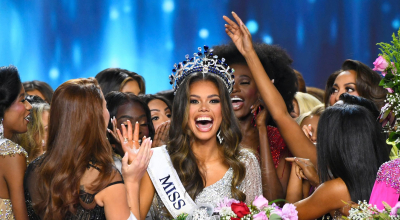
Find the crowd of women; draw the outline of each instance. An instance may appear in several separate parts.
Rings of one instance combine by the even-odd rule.
[[[103,70],[93,78],[67,80],[54,91],[45,82],[35,81],[22,83],[16,66],[1,67],[0,74],[0,219],[171,219],[185,208],[202,204],[214,207],[226,197],[249,203],[262,194],[267,200],[284,199],[296,206],[299,219],[314,219],[329,215],[336,220],[347,215],[350,208],[346,202],[366,200],[382,208],[382,200],[394,205],[399,199],[399,177],[395,175],[384,178],[377,176],[380,167],[400,170],[397,159],[388,162],[391,146],[386,143],[387,137],[377,119],[383,106],[387,91],[378,85],[382,77],[366,65],[356,60],[347,60],[327,80],[325,91],[307,86],[300,73],[291,67],[292,60],[281,47],[253,43],[249,31],[236,14],[232,13],[234,21],[224,15],[226,33],[232,40],[231,44],[200,48],[193,58],[187,57],[175,67],[170,78],[173,89],[155,94],[146,94],[144,78],[126,69],[110,68]],[[372,191],[381,190],[371,196]]]

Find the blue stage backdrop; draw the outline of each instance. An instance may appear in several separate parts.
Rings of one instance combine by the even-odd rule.
[[[371,66],[379,51],[376,42],[391,41],[391,34],[400,28],[400,0],[292,0],[288,1],[266,0],[245,1],[241,0],[98,0],[89,1],[67,0],[41,0],[37,1],[17,0],[0,0],[0,66],[12,64],[18,67],[23,81],[36,80],[46,81],[55,89],[64,81],[74,78],[95,76],[99,71],[109,67],[121,67],[138,73],[146,79],[147,93],[153,93],[170,88],[168,78],[174,63],[182,61],[185,55],[196,52],[198,46],[207,45],[211,46],[230,42],[224,31],[223,15],[230,15],[231,10],[237,12],[247,25],[255,41],[279,45],[285,48],[294,60],[293,67],[303,74],[308,86],[323,87],[328,76],[340,67],[344,59],[357,59]]]

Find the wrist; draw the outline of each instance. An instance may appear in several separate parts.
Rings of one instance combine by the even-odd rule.
[[[255,57],[259,58],[258,57],[253,47],[252,49],[244,54],[243,55],[247,62],[252,61]]]

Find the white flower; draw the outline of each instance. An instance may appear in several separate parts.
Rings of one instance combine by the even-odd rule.
[[[219,213],[221,216],[224,216],[237,217],[235,213],[232,211],[231,207],[225,207],[221,208],[221,209]]]

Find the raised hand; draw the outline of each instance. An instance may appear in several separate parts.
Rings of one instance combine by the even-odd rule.
[[[154,140],[152,146],[153,147],[158,147],[167,144],[168,140],[169,131],[170,125],[170,121],[166,121],[168,122],[165,122],[157,128],[156,132],[155,133]]]
[[[236,22],[232,21],[231,19],[226,16],[223,16],[223,19],[229,24],[225,24],[225,31],[232,40],[242,55],[244,56],[253,51],[254,51],[251,34],[250,33],[248,29],[243,23],[241,19],[239,17],[235,12],[232,12],[232,15],[236,21]]]
[[[135,158],[139,148],[140,148],[139,139],[139,126],[138,122],[135,123],[135,127],[133,135],[132,134],[132,126],[131,122],[127,119],[127,129],[124,124],[121,124],[121,128],[122,132],[118,129],[117,130],[118,138],[119,138],[122,149],[125,153],[128,152],[129,154],[129,163],[131,163]],[[144,142],[145,138],[143,138]]]
[[[152,142],[149,137],[143,140],[143,141],[138,153],[137,154],[132,152],[128,150],[125,154],[125,155],[122,159],[122,174],[124,178],[125,183],[139,183],[145,173],[148,166],[153,153],[151,149]],[[129,163],[130,155],[130,154],[134,154],[134,160]]]

